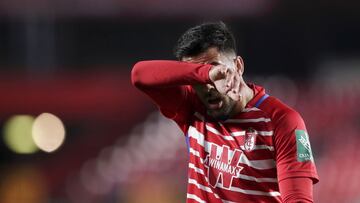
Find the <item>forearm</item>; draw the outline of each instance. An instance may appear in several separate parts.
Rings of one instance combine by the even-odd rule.
[[[131,76],[133,85],[141,89],[148,88],[157,88],[170,87],[182,85],[186,85],[201,84],[210,83],[209,74],[209,70],[211,67],[211,65],[201,64],[197,64],[184,62],[164,60],[155,60],[151,61],[141,61],[135,64],[132,70]]]
[[[313,182],[310,178],[304,177],[300,177],[298,178],[288,178],[283,180],[279,182],[279,186],[282,199],[284,203],[313,203]]]
[[[138,88],[152,99],[161,111],[166,117],[174,119],[175,117],[179,118],[185,116],[184,112],[188,112],[189,108],[191,108],[191,96],[189,96],[189,89],[186,85],[209,83],[209,70],[212,65],[197,64],[173,61],[156,60],[158,61],[142,61],[135,64],[131,74],[132,84]],[[185,110],[182,113],[181,109]]]

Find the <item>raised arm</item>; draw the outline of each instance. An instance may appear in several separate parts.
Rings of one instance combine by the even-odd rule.
[[[153,61],[142,61],[135,64],[131,74],[132,84],[149,96],[156,104],[164,115],[169,118],[173,119],[181,114],[181,109],[188,108],[189,103],[191,98],[189,94],[191,93],[189,85],[210,83],[209,72],[211,65],[207,64],[199,64],[184,62],[160,60],[155,60]]]
[[[184,85],[189,85],[210,83],[209,75],[209,71],[212,65],[206,64],[200,64],[184,62],[165,60],[154,60],[152,61],[141,61],[135,64],[132,71],[132,81],[134,85],[140,89],[149,88],[165,88]]]

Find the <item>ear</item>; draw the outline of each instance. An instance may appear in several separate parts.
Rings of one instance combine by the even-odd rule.
[[[240,57],[242,56],[237,56],[235,60],[235,64],[237,68],[238,73],[241,75],[243,75],[244,71],[244,63],[242,58]]]

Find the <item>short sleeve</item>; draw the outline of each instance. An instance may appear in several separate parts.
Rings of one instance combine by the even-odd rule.
[[[308,134],[303,120],[300,115],[295,110],[289,110],[284,113],[278,119],[275,127],[274,138],[274,142],[278,177],[278,181],[294,177],[308,177],[312,179],[314,184],[318,182],[318,178]]]

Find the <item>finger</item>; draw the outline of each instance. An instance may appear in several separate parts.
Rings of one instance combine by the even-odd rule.
[[[234,76],[231,75],[227,75],[225,82],[226,86],[225,87],[225,91],[227,92],[232,89],[233,81],[232,77]]]
[[[234,72],[233,72],[228,69],[227,75],[226,79],[227,79],[226,83],[228,88],[231,88],[229,89],[233,88],[234,82],[234,76],[235,78]]]
[[[243,99],[242,98],[241,91],[242,86],[241,79],[239,75],[237,75],[236,86],[235,91],[237,95],[239,100]]]
[[[234,80],[234,85],[233,90],[234,88],[234,93],[239,94],[240,92],[241,84],[240,80],[240,76],[237,74],[236,73]]]
[[[225,69],[221,66],[217,65],[213,65],[215,66],[212,66],[209,72],[209,76],[211,81],[214,82],[217,80],[219,80],[225,78]]]
[[[217,71],[217,76],[216,78],[217,80],[221,79],[225,79],[227,76],[227,68],[225,66],[219,65],[217,67],[216,65]]]
[[[223,68],[224,72],[224,78],[228,80],[229,80],[229,77],[231,77],[231,71],[225,66],[223,66],[224,70]]]
[[[241,99],[241,93],[240,95],[241,88],[241,84],[239,75],[235,74],[234,76],[233,83],[233,87],[232,87],[230,95],[231,95],[232,99],[237,101]]]

